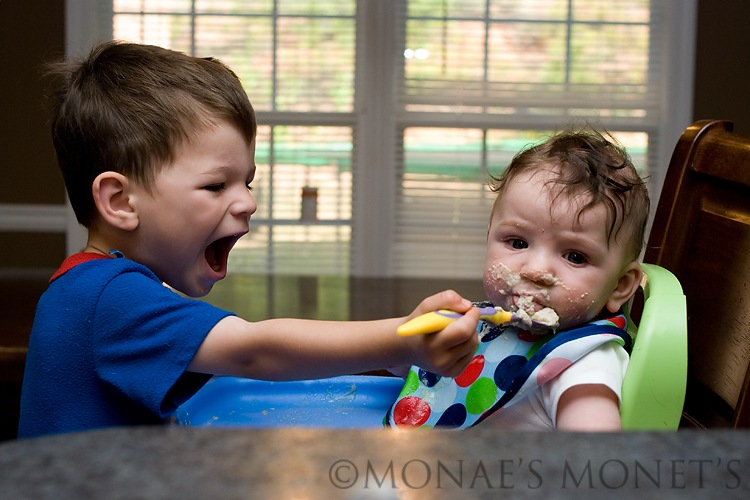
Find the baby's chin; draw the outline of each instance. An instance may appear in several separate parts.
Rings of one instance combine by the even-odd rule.
[[[565,311],[558,311],[560,321],[559,330],[565,330],[584,325],[585,324],[595,319],[598,315],[595,313],[585,312],[585,313]]]

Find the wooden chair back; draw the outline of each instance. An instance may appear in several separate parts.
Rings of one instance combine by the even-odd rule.
[[[669,270],[679,279],[687,299],[688,325],[688,384],[682,426],[713,427],[750,427],[750,398],[748,394],[750,349],[750,139],[733,133],[733,123],[726,121],[707,120],[697,122],[685,130],[675,148],[666,176],[643,262],[659,265]]]

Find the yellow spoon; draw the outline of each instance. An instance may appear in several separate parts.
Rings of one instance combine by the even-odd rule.
[[[464,315],[450,310],[442,309],[424,314],[401,325],[397,330],[398,335],[403,336],[407,336],[437,332]],[[488,321],[498,325],[508,323],[521,322],[520,318],[513,314],[498,307],[480,307],[480,319]]]

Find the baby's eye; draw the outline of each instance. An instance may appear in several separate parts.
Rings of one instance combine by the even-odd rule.
[[[245,183],[245,186],[247,190],[252,192],[254,188],[253,187],[250,181],[249,181]]]
[[[525,240],[518,238],[512,238],[508,240],[507,241],[511,248],[519,250],[523,249],[528,248],[528,244]]]
[[[586,256],[579,252],[572,251],[564,254],[563,257],[567,260],[573,264],[578,265],[585,264],[588,260]]]

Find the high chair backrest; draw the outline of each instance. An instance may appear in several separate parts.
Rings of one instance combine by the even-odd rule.
[[[682,424],[702,427],[750,427],[750,401],[748,397],[750,346],[750,139],[733,133],[733,123],[725,121],[699,121],[686,129],[677,143],[666,176],[643,261],[664,267],[674,273],[681,284],[687,299],[688,321],[688,385]]]
[[[641,287],[643,301],[638,320],[637,331],[628,311],[629,329],[635,339],[629,365],[623,383],[620,410],[623,430],[677,430],[679,426],[685,397],[687,372],[687,320],[686,301],[680,284],[672,273],[656,265],[643,264],[644,278]]]

